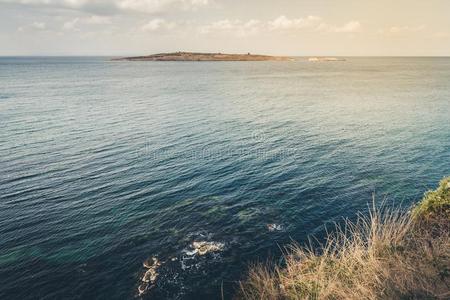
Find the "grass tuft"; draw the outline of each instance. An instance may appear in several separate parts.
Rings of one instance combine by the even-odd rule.
[[[247,279],[242,282],[238,299],[309,299],[314,300],[331,299],[450,299],[450,211],[449,207],[450,195],[449,177],[441,181],[439,188],[426,194],[422,202],[413,208],[410,213],[399,210],[372,208],[368,216],[359,215],[356,222],[346,221],[344,225],[336,227],[335,231],[329,234],[324,244],[319,247],[293,245],[288,248],[284,266],[257,265],[251,268]]]

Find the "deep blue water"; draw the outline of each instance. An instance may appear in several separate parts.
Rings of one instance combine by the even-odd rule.
[[[374,191],[380,202],[386,198],[387,205],[408,206],[450,172],[450,58],[349,58],[346,62],[310,63],[302,59],[291,62],[111,62],[106,58],[0,58],[0,299],[131,299],[135,297],[145,269],[142,262],[154,256],[162,262],[154,286],[142,297],[156,299],[220,299],[222,287],[227,298],[251,262],[280,258],[280,249],[293,239],[303,243],[311,233],[321,237],[325,225],[366,211]],[[218,242],[224,249],[204,255],[188,255],[192,241]],[[267,224],[280,224],[281,230],[269,231]]]

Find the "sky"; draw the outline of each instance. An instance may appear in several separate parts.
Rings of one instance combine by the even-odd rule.
[[[140,55],[164,52],[185,51],[234,53],[252,53],[278,55],[309,56],[315,55],[370,56],[450,56],[450,0],[444,0],[254,0],[0,0],[0,55]]]

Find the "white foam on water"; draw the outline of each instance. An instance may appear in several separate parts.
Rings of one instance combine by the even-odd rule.
[[[226,243],[221,242],[202,240],[192,242],[176,256],[168,257],[166,261],[161,261],[155,256],[151,257],[143,262],[143,267],[147,269],[140,279],[140,284],[138,287],[138,296],[141,296],[145,294],[154,287],[159,277],[159,271],[165,279],[167,271],[171,272],[174,280],[184,273],[192,271],[196,272],[206,265],[209,261],[218,259],[220,256],[220,252],[224,250]],[[200,236],[205,239],[205,234]],[[163,269],[159,268],[164,265]],[[208,257],[207,254],[211,254]]]
[[[206,253],[218,252],[222,251],[224,249],[225,245],[224,243],[220,242],[197,241],[196,241],[195,241],[190,245],[190,249],[186,249],[182,252],[190,256],[198,255],[197,254],[201,256],[208,254]]]
[[[283,231],[284,229],[283,225],[274,223],[270,224],[267,224],[267,228],[270,232],[279,231]]]

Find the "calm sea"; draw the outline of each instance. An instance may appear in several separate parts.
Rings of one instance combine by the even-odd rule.
[[[310,235],[323,236],[325,226],[367,210],[374,192],[379,202],[405,207],[416,201],[445,175],[450,175],[450,58],[348,58],[346,62],[311,63],[302,58],[290,62],[111,62],[106,58],[0,58],[0,299],[134,299],[146,269],[143,262],[154,257],[160,262],[155,283],[149,283],[143,298],[162,299],[212,299],[229,298],[250,263],[280,258],[281,248],[293,240],[305,243]],[[215,250],[202,255],[193,248],[193,242],[204,242]]]

